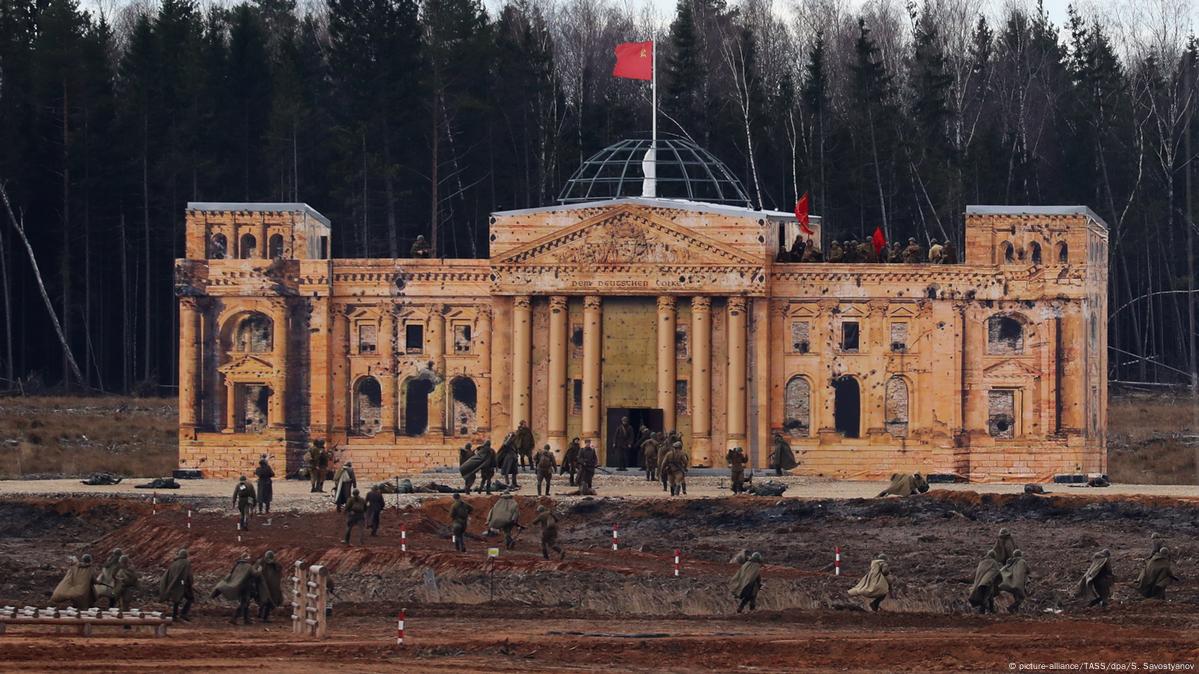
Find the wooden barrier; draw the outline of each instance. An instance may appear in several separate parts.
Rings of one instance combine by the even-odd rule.
[[[322,565],[307,566],[303,561],[296,561],[292,578],[293,584],[292,619],[293,633],[321,639],[327,637],[328,623],[326,612],[328,605],[328,577],[327,568]]]
[[[4,634],[8,625],[40,625],[71,629],[83,636],[91,636],[94,626],[115,626],[136,628],[140,627],[151,628],[155,637],[167,636],[167,628],[174,622],[171,618],[165,617],[159,612],[145,612],[135,609],[123,612],[116,608],[105,611],[95,608],[84,610],[69,608],[60,610],[53,607],[41,609],[29,605],[20,609],[10,606],[0,607],[0,634]]]

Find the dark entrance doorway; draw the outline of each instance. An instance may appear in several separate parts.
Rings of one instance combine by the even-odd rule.
[[[835,430],[841,433],[848,438],[860,438],[860,391],[858,382],[853,377],[843,376],[833,381],[834,395],[835,400],[834,404]]]
[[[428,397],[433,389],[433,384],[425,379],[420,378],[410,380],[407,384],[405,410],[405,433],[410,436],[418,436],[424,434],[428,427]]]
[[[613,449],[613,444],[616,432],[620,425],[622,417],[628,417],[634,431],[638,431],[643,424],[653,432],[663,432],[663,410],[655,408],[607,408],[607,421],[605,437],[608,449],[604,465],[610,467],[618,467],[620,463],[618,454]],[[629,452],[626,465],[630,468],[641,467],[640,449],[636,448]]]

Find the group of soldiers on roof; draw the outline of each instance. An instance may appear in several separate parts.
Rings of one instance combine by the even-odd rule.
[[[848,239],[841,241],[834,240],[829,244],[827,254],[823,253],[812,239],[798,234],[789,249],[779,250],[777,262],[786,262],[875,263],[910,263],[955,264],[958,260],[956,248],[950,240],[943,243],[931,239],[927,252],[914,238],[909,238],[905,246],[896,240],[878,249],[870,236],[858,241]]]

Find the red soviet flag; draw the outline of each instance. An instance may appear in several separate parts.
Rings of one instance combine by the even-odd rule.
[[[612,74],[615,77],[643,80],[653,80],[653,41],[622,43],[615,47],[616,62]]]
[[[810,236],[814,233],[810,228],[809,221],[809,196],[806,191],[795,204],[795,215],[803,233]]]
[[[877,227],[872,236],[872,244],[877,256],[881,255],[882,250],[886,247],[886,238],[880,227]]]

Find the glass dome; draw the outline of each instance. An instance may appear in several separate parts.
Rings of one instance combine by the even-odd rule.
[[[677,136],[659,136],[656,148],[656,196],[661,197],[753,207],[742,185],[725,164],[709,152],[691,141]],[[649,138],[622,140],[598,152],[585,161],[566,183],[558,198],[562,204],[641,196],[644,176],[642,162],[652,142]]]

